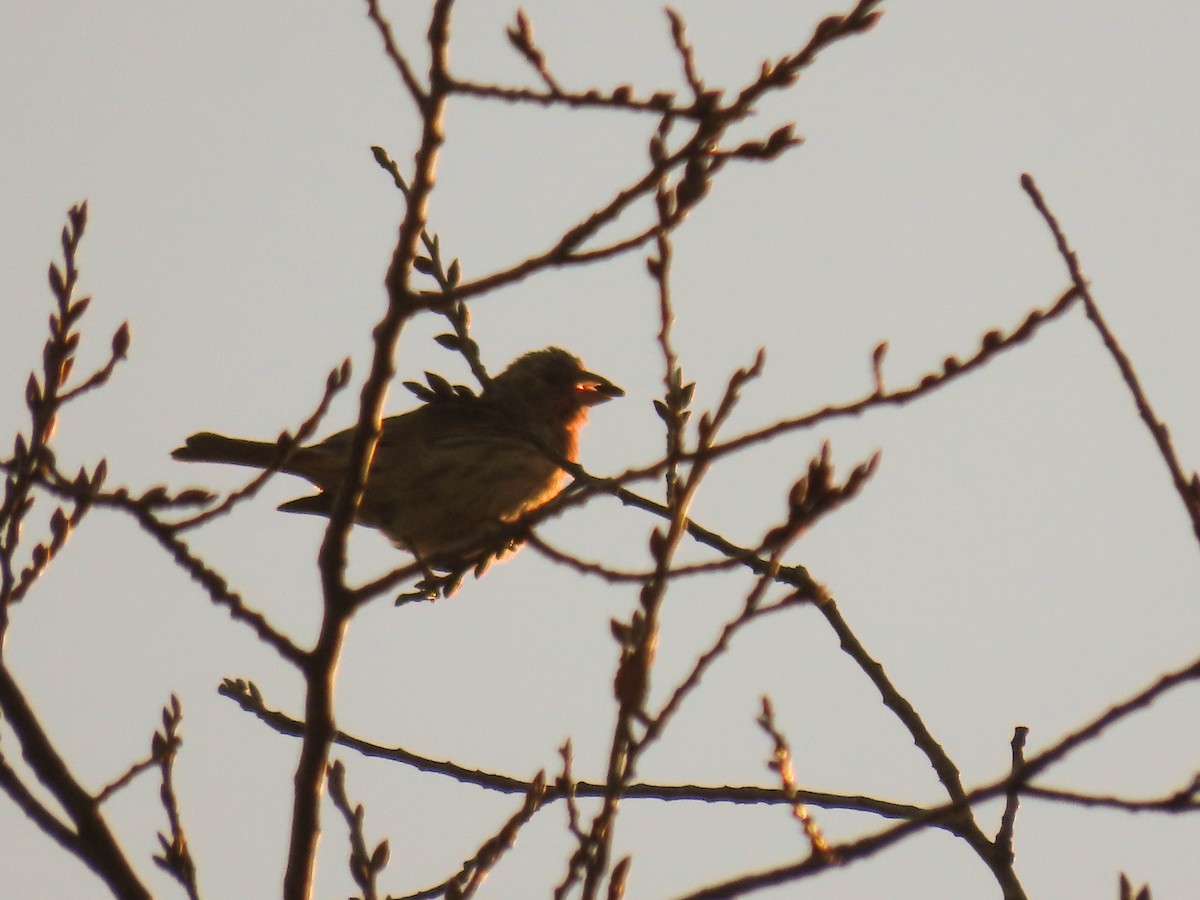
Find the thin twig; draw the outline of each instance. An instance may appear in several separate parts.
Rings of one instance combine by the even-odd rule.
[[[534,41],[532,26],[523,10],[517,9],[515,25],[508,28],[507,32],[510,42],[533,69],[546,86],[551,95],[561,97],[563,92],[557,81],[550,72],[543,52]]]
[[[800,142],[792,136],[790,125],[779,128],[761,142],[748,142],[735,150],[719,151],[718,141],[733,124],[753,114],[755,104],[765,93],[790,86],[823,49],[843,38],[870,30],[880,15],[873,10],[882,0],[862,0],[845,16],[830,16],[816,28],[804,48],[772,65],[765,63],[758,78],[740,91],[726,107],[719,104],[719,92],[703,90],[691,107],[676,107],[671,94],[664,92],[639,103],[625,87],[615,89],[607,99],[596,90],[575,94],[555,87],[544,92],[476,84],[445,76],[448,90],[480,97],[570,106],[616,106],[623,109],[641,109],[695,123],[695,134],[675,152],[661,157],[645,174],[567,232],[552,247],[506,269],[460,285],[444,296],[425,298],[430,307],[476,296],[519,281],[546,268],[596,261],[636,248],[653,238],[658,227],[651,227],[600,250],[582,251],[582,245],[606,225],[616,220],[632,203],[654,192],[663,174],[684,168],[686,173],[676,191],[677,204],[668,227],[675,228],[704,193],[708,181],[729,159],[770,159]],[[681,31],[675,36],[676,46],[684,54],[692,87],[702,84]]]
[[[376,883],[378,875],[387,864],[390,856],[389,842],[384,838],[372,851],[368,851],[363,829],[365,812],[362,803],[352,806],[346,791],[345,776],[345,766],[337,760],[329,768],[328,776],[330,798],[347,823],[351,848],[349,863],[352,877],[363,893],[363,900],[377,900],[378,894]]]
[[[722,441],[717,441],[703,451],[707,458],[716,459],[791,432],[808,430],[843,418],[857,417],[885,406],[903,406],[920,399],[996,359],[1000,354],[1028,341],[1046,324],[1064,315],[1081,295],[1073,285],[1049,307],[1031,310],[1018,328],[1006,335],[996,328],[983,335],[980,347],[973,355],[961,361],[955,357],[947,357],[940,372],[926,374],[911,386],[891,391],[880,391],[877,377],[870,394],[850,402],[830,406]],[[656,477],[668,468],[668,460],[660,459],[649,465],[632,468],[610,477],[596,477],[574,462],[563,465],[576,481],[575,490],[564,492],[527,519],[529,526],[585,502],[595,493],[609,493],[627,504],[665,518],[669,515],[667,507],[628,489],[624,485]],[[689,532],[693,538],[723,553],[736,555],[756,572],[765,564],[748,549],[738,547],[709,529],[690,523]],[[684,450],[680,461],[695,459],[698,450]],[[800,583],[788,581],[798,587]]]
[[[525,537],[525,542],[552,560],[567,566],[581,573],[595,575],[611,583],[642,583],[652,574],[646,570],[623,570],[598,563],[590,562],[555,548],[535,533],[531,532]],[[674,566],[668,570],[669,577],[674,578],[725,571],[740,565],[738,560],[725,557],[721,558],[700,563]]]
[[[784,794],[791,799],[792,813],[804,832],[809,841],[810,851],[813,855],[827,855],[830,851],[829,844],[805,805],[799,798],[799,790],[794,772],[793,757],[789,742],[776,725],[773,706],[768,696],[764,695],[762,699],[762,710],[757,722],[772,740],[774,746],[769,767],[778,774]]]
[[[1094,740],[1114,725],[1148,706],[1160,697],[1185,683],[1200,680],[1200,658],[1179,669],[1166,673],[1150,685],[1111,707],[1074,732],[1067,735],[1001,779],[963,794],[961,798],[939,807],[929,809],[910,820],[850,842],[831,845],[831,857],[839,866],[870,856],[936,823],[953,823],[961,820],[963,813],[972,806],[1009,793],[1015,785],[1022,785],[1078,748]],[[804,861],[742,876],[689,893],[677,900],[709,900],[741,896],[755,890],[787,884],[819,873],[832,865],[828,858],[810,857]],[[1025,896],[1012,880],[1002,885],[1008,895]]]
[[[1019,808],[1020,793],[1015,786],[1007,795],[1005,807],[995,842],[997,861],[1011,867],[1014,860],[1013,839],[1016,816]],[[1029,731],[1026,726],[1016,726],[1011,742],[1011,770],[1016,773],[1024,763],[1024,750]]]
[[[1130,360],[1102,315],[1083,274],[1076,254],[1071,248],[1065,235],[1031,175],[1022,174],[1021,185],[1031,199],[1052,233],[1059,253],[1068,268],[1075,290],[1081,298],[1088,317],[1100,335],[1105,347],[1114,361],[1133,399],[1140,417],[1150,433],[1169,472],[1174,486],[1192,523],[1193,532],[1200,543],[1200,477],[1194,474],[1189,478],[1184,471],[1173,446],[1167,426],[1157,415],[1150,403]]]
[[[168,818],[170,836],[158,834],[162,853],[154,857],[155,863],[174,877],[184,889],[190,900],[199,900],[200,894],[197,879],[197,868],[191,853],[182,824],[178,800],[174,787],[173,765],[181,740],[178,733],[182,718],[182,708],[177,697],[172,694],[169,706],[162,711],[163,731],[155,733],[152,743],[152,753],[161,771],[160,797]]]
[[[505,794],[523,794],[529,790],[532,782],[514,776],[466,766],[446,760],[438,760],[395,746],[385,746],[338,730],[336,744],[367,757],[391,761],[427,773],[441,775],[462,783]],[[671,785],[636,782],[627,786],[624,797],[670,801],[694,801],[710,803],[755,804],[785,804],[789,801],[778,788],[749,785],[727,785],[721,786],[685,784]],[[822,808],[848,810],[874,814],[887,818],[910,818],[926,812],[922,807],[858,795],[848,795],[802,789],[798,795],[805,803]],[[220,694],[232,700],[278,733],[298,738],[305,730],[302,722],[279,711],[267,708],[254,686],[244,681],[228,680],[219,689]],[[546,802],[562,799],[570,793],[582,798],[602,797],[606,788],[601,782],[577,781],[566,787],[557,783],[546,786]],[[773,607],[762,607],[764,613]]]
[[[419,83],[406,58],[399,50],[395,42],[393,32],[390,24],[383,15],[379,7],[379,0],[367,0],[368,17],[375,25],[383,40],[385,52],[397,70],[417,108],[424,111],[429,101],[429,97]]]
[[[545,804],[546,785],[544,772],[539,772],[530,783],[522,806],[505,823],[496,834],[484,841],[475,854],[463,863],[458,873],[439,885],[401,898],[396,900],[408,900],[445,895],[453,900],[466,900],[477,892],[506,851],[513,846],[519,832]]]
[[[1196,776],[1189,785],[1182,789],[1159,798],[1143,799],[1126,798],[1109,795],[1097,795],[1030,785],[1022,788],[1021,793],[1028,797],[1091,808],[1107,808],[1137,813],[1142,812],[1158,812],[1174,814],[1200,812],[1200,776]]]
[[[486,387],[491,379],[482,362],[479,346],[469,334],[469,307],[460,300],[441,304],[430,303],[430,308],[444,316],[452,325],[455,334],[438,335],[433,339],[447,349],[457,350],[464,358],[481,387]],[[455,258],[448,267],[442,262],[440,238],[426,228],[421,231],[421,242],[429,256],[424,258],[418,257],[414,262],[420,271],[431,276],[436,280],[443,295],[451,292],[460,284],[462,271],[459,261]],[[396,186],[408,202],[411,193],[408,183],[385,149],[373,145],[372,152],[379,165],[390,173]]]

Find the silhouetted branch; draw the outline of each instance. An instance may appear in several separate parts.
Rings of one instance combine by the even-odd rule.
[[[1030,785],[1022,788],[1021,793],[1027,797],[1084,807],[1107,808],[1131,812],[1157,812],[1175,814],[1200,812],[1200,776],[1196,776],[1187,786],[1180,790],[1158,798],[1142,799],[1126,798],[1110,795],[1097,795]]]
[[[429,89],[420,105],[423,127],[404,215],[385,281],[388,297],[387,308],[373,331],[374,347],[370,369],[362,388],[358,417],[350,442],[344,478],[335,496],[318,558],[324,601],[323,617],[317,641],[305,659],[306,721],[295,778],[293,815],[283,893],[285,900],[306,900],[311,894],[320,829],[320,800],[334,734],[333,700],[336,672],[348,625],[357,603],[345,580],[348,535],[366,486],[368,473],[380,438],[383,408],[395,370],[394,360],[401,332],[408,319],[423,307],[410,285],[418,244],[427,224],[427,210],[443,138],[443,115],[448,94],[447,73],[451,0],[434,0],[427,40],[430,50]]]
[[[831,845],[829,858],[812,856],[803,861],[739,877],[689,893],[677,900],[704,900],[738,896],[758,890],[790,883],[813,875],[834,864],[841,865],[870,856],[934,823],[945,823],[958,834],[956,822],[962,822],[962,814],[972,806],[1007,794],[1017,787],[1023,787],[1029,780],[1132,714],[1145,708],[1162,695],[1186,683],[1200,679],[1200,658],[1181,668],[1165,674],[1149,686],[1110,708],[1079,729],[1065,736],[1047,749],[1027,760],[1003,779],[973,790],[948,804],[926,810],[912,819],[854,841]],[[1006,896],[1025,896],[1014,880],[1000,882]],[[993,870],[1000,878],[1005,869],[993,866]]]
[[[196,865],[191,853],[182,824],[177,796],[174,788],[173,765],[178,749],[182,742],[178,732],[182,717],[182,709],[178,698],[172,695],[170,705],[162,710],[163,731],[155,733],[152,742],[152,756],[160,769],[161,775],[160,797],[168,818],[169,836],[159,833],[161,853],[154,857],[154,862],[173,877],[184,889],[190,900],[199,900],[200,894],[198,886]]]
[[[363,900],[378,900],[376,881],[378,875],[388,863],[390,856],[389,843],[385,838],[369,853],[363,832],[364,808],[361,803],[352,807],[346,791],[344,766],[339,760],[331,765],[328,772],[330,797],[336,807],[342,814],[348,826],[351,849],[349,864],[352,877],[363,893]]]
[[[520,830],[545,803],[545,772],[538,772],[529,785],[522,807],[508,819],[498,832],[483,843],[474,855],[463,863],[458,873],[439,885],[396,899],[401,900],[418,900],[445,895],[449,900],[462,900],[474,896],[492,870],[506,851],[512,847]]]
[[[50,517],[50,544],[36,544],[23,571],[18,575],[16,568],[23,526],[32,507],[34,489],[57,471],[51,444],[61,406],[88,390],[105,382],[128,348],[128,326],[123,324],[113,337],[110,360],[73,390],[68,385],[81,335],[75,327],[90,303],[90,298],[73,298],[79,275],[76,258],[87,221],[87,203],[72,208],[61,234],[64,268],[51,263],[48,278],[57,305],[49,320],[50,335],[44,346],[42,375],[30,374],[25,397],[30,414],[29,434],[15,436],[13,457],[5,462],[4,498],[0,504],[0,647],[5,643],[9,606],[21,599],[43,572],[89,506],[89,497],[100,489],[107,468],[102,460],[90,475],[82,469],[75,481],[74,509],[69,516],[58,507]],[[116,896],[147,899],[150,895],[109,828],[98,799],[84,787],[50,737],[4,657],[0,653],[0,714],[19,744],[24,761],[70,822],[68,826],[37,797],[0,756],[0,787],[48,835],[88,866]]]
[[[1174,486],[1190,518],[1195,536],[1200,542],[1200,474],[1194,473],[1189,477],[1184,472],[1173,446],[1167,425],[1158,418],[1143,389],[1131,362],[1103,317],[1080,267],[1077,255],[1071,248],[1056,218],[1048,207],[1032,176],[1024,173],[1021,184],[1050,229],[1059,252],[1067,266],[1076,292],[1081,298],[1088,317],[1100,335],[1105,347],[1116,364],[1137,408],[1139,415],[1155,443],[1169,471]]]
[[[39,825],[95,872],[115,895],[125,898],[150,898],[151,894],[142,883],[111,831],[96,799],[83,787],[53,744],[6,665],[0,663],[0,707],[6,723],[17,738],[25,761],[62,808],[73,824],[73,834],[69,837],[45,809],[34,818]],[[15,788],[11,779],[6,778],[4,786],[11,797],[28,800],[29,791]],[[26,802],[23,807],[38,810]]]
[[[1001,818],[1001,823],[995,841],[997,857],[1011,866],[1015,857],[1013,851],[1013,834],[1019,803],[1020,792],[1014,787],[1007,795],[1005,808]],[[1029,729],[1019,725],[1015,730],[1011,743],[1012,757],[1012,771],[1018,771],[1024,762],[1024,749]]]
[[[809,841],[810,851],[813,855],[824,855],[829,853],[829,846],[822,832],[813,819],[806,806],[799,798],[799,791],[792,761],[792,755],[789,743],[775,723],[773,704],[765,694],[762,699],[762,712],[756,721],[772,740],[774,746],[769,767],[778,774],[784,794],[789,798],[793,816],[800,825]]]
[[[338,730],[335,743],[367,757],[392,761],[423,772],[445,776],[459,782],[502,793],[526,793],[531,785],[530,781],[512,776],[466,766],[447,760],[436,760],[399,747],[385,746]],[[634,783],[625,788],[624,798],[739,804],[785,804],[790,801],[778,788],[744,785],[674,785]],[[300,736],[303,732],[303,722],[266,706],[261,694],[253,683],[240,679],[226,679],[217,692],[232,700],[278,733],[291,736]],[[810,805],[831,809],[841,809],[874,814],[887,818],[909,818],[926,811],[921,807],[857,795],[847,795],[801,789],[797,796]],[[580,798],[603,797],[605,784],[578,780],[568,786],[557,783],[546,786],[545,800],[551,802],[566,797],[569,792]]]
[[[418,109],[424,111],[429,103],[429,95],[420,85],[407,59],[399,50],[395,42],[391,26],[382,13],[379,6],[379,0],[367,0],[368,16],[379,32],[383,41],[385,53],[396,68],[414,103]]]

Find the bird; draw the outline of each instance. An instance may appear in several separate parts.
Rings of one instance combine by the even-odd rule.
[[[624,391],[606,378],[588,370],[574,354],[553,346],[523,354],[487,383],[478,395],[463,387],[452,388],[442,377],[426,373],[433,390],[417,384],[413,390],[426,402],[411,411],[384,419],[363,496],[355,515],[356,523],[375,528],[424,565],[445,569],[502,554],[496,546],[506,524],[543,505],[559,493],[566,473],[559,462],[577,460],[580,431],[591,407],[624,395]],[[171,454],[176,460],[240,465],[263,469],[273,467],[308,480],[320,491],[282,504],[279,510],[329,517],[348,462],[354,428],[284,454],[278,442],[249,440],[208,432],[194,434]]]

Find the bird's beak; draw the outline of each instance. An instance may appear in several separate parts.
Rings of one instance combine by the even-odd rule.
[[[620,388],[603,377],[587,371],[582,371],[576,381],[576,390],[584,406],[594,406],[613,398],[624,396],[625,392]]]

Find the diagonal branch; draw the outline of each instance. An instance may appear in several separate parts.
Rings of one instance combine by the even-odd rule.
[[[1102,315],[1081,269],[1077,255],[1072,249],[1056,218],[1047,205],[1032,176],[1024,174],[1021,179],[1022,186],[1045,221],[1053,236],[1059,253],[1066,264],[1077,294],[1081,297],[1088,317],[1098,331],[1105,346],[1120,372],[1122,379],[1129,390],[1140,416],[1156,445],[1168,469],[1174,486],[1190,518],[1195,536],[1200,542],[1200,476],[1193,474],[1190,478],[1185,474],[1172,444],[1167,426],[1156,414],[1147,397],[1130,360]]]
[[[25,695],[5,664],[0,659],[0,710],[19,741],[24,758],[39,780],[57,800],[74,824],[75,834],[72,850],[101,879],[115,895],[124,898],[150,898],[151,894],[143,884],[112,833],[96,799],[81,785],[47,735]],[[39,822],[49,834],[65,846],[68,839],[65,829],[52,825],[44,815]]]
[[[0,753],[0,787],[13,801],[15,805],[45,833],[66,850],[74,855],[80,855],[80,843],[77,835],[38,800],[8,763],[4,756]]]
[[[367,0],[368,10],[368,18],[374,23],[382,38],[385,52],[399,73],[417,108],[423,111],[429,102],[429,96],[419,83],[407,59],[398,49],[391,26],[382,13],[379,6],[379,0]]]

